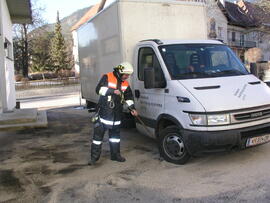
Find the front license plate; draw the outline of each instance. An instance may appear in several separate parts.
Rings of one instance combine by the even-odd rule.
[[[246,147],[254,146],[257,145],[265,143],[270,141],[270,135],[264,135],[264,136],[249,138],[246,143]]]

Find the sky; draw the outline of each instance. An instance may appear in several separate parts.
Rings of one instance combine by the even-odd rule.
[[[71,14],[79,9],[85,8],[95,4],[101,1],[102,0],[34,0],[38,6],[40,6],[45,9],[42,16],[48,23],[54,23],[56,20],[57,10],[59,10],[60,19],[61,19]],[[107,0],[107,3],[111,2],[113,0]],[[226,0],[229,1],[236,1],[234,0]],[[247,0],[250,1],[254,1],[252,0]]]
[[[99,0],[37,0],[37,3],[35,3],[45,9],[42,16],[48,23],[54,23],[56,20],[57,10],[59,10],[59,14],[60,18],[61,19],[71,14],[77,10],[83,8],[88,7],[97,3],[101,1]]]

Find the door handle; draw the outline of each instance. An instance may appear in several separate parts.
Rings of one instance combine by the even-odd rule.
[[[137,88],[135,91],[135,97],[138,98],[140,97],[140,92]]]

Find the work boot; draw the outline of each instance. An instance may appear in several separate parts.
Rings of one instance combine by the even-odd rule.
[[[127,160],[125,158],[120,155],[120,153],[118,153],[116,154],[111,156],[111,160],[114,161],[120,162],[124,162]]]
[[[92,166],[96,164],[96,160],[95,159],[91,159],[91,157],[88,161],[88,165],[91,165]]]
[[[91,153],[90,157],[88,161],[88,165],[95,165],[95,163],[99,160],[101,152],[101,145],[97,145],[93,143],[91,145]]]
[[[120,151],[120,143],[114,143],[110,142],[111,159],[111,160],[121,162],[125,162],[126,160],[125,158],[121,156]]]

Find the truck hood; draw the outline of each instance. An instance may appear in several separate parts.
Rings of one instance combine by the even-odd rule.
[[[234,110],[259,106],[270,104],[270,88],[264,83],[254,76],[252,75],[245,75],[241,76],[220,77],[216,78],[195,79],[187,80],[179,80],[180,83],[200,102],[207,112]]]

